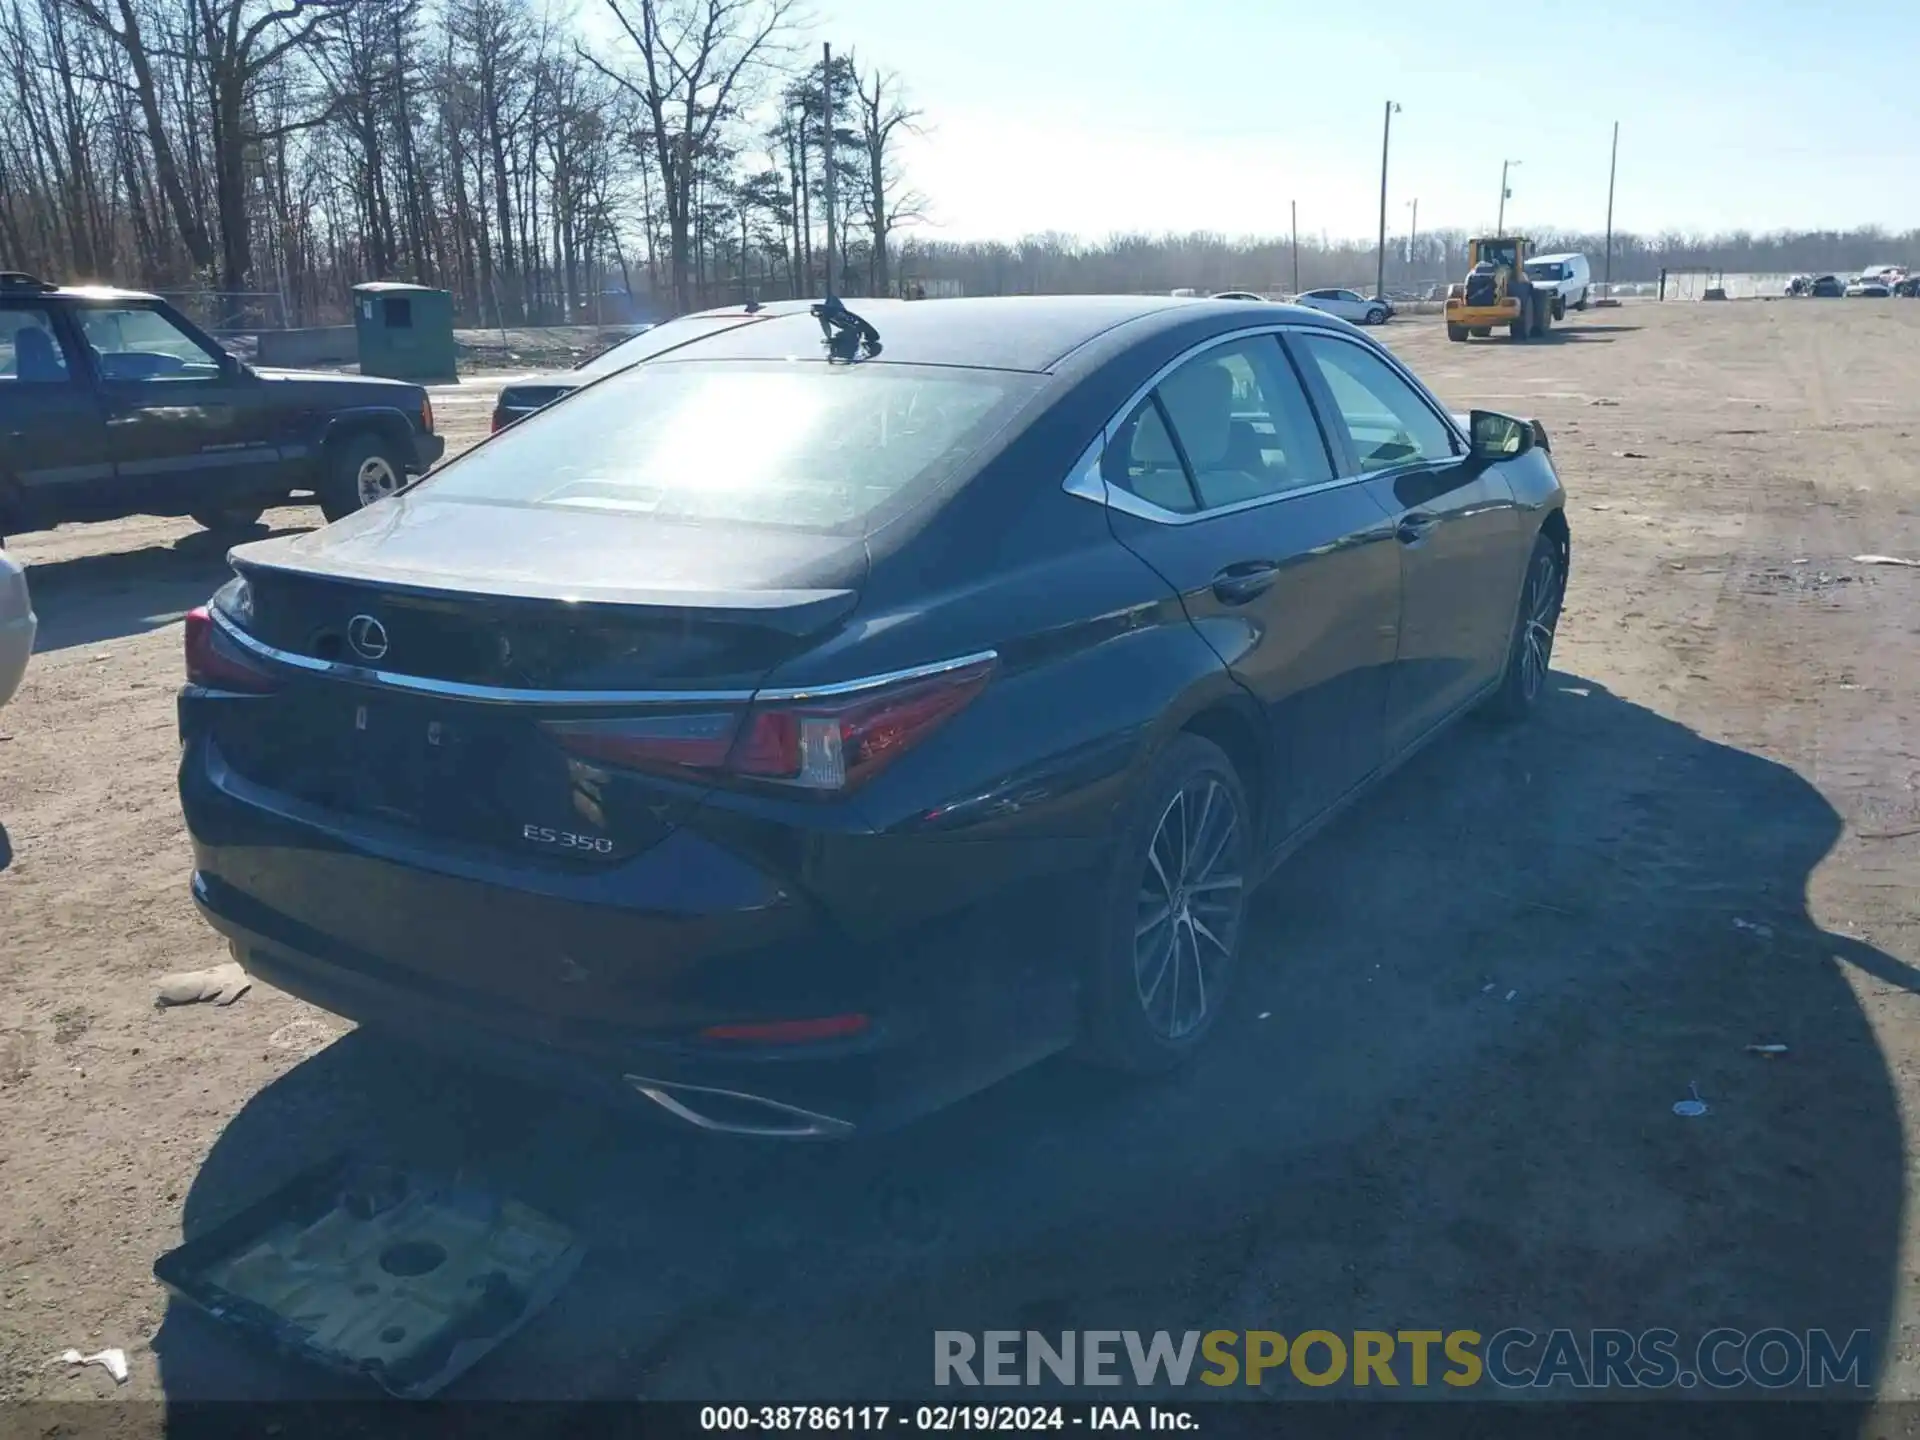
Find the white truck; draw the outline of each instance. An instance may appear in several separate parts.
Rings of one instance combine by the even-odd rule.
[[[1555,294],[1554,319],[1561,319],[1568,309],[1584,310],[1588,306],[1591,283],[1590,267],[1586,255],[1578,253],[1535,255],[1525,262],[1525,274],[1535,287],[1549,289]]]

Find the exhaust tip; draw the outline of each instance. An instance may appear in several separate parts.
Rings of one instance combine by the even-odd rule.
[[[767,1098],[721,1088],[662,1081],[630,1074],[623,1077],[635,1090],[678,1119],[706,1131],[761,1138],[800,1139],[845,1138],[856,1129],[851,1122]]]

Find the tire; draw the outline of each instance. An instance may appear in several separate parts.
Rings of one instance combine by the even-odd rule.
[[[1377,326],[1385,324],[1387,317],[1385,311],[1376,307],[1367,311],[1364,323],[1370,326]]]
[[[256,505],[252,506],[235,506],[192,511],[189,516],[205,530],[219,534],[233,533],[250,529],[258,524],[262,516],[264,507]]]
[[[1082,1050],[1093,1062],[1136,1074],[1161,1073],[1180,1065],[1200,1047],[1224,1008],[1237,965],[1251,855],[1252,816],[1241,780],[1224,751],[1201,737],[1182,733],[1154,761],[1121,826],[1113,866],[1102,892],[1086,996]]]
[[[325,518],[332,523],[401,488],[406,482],[406,469],[394,443],[379,434],[364,433],[343,438],[329,447],[326,472],[318,497]]]
[[[1575,303],[1574,308],[1579,311],[1584,311],[1588,308],[1589,302],[1589,297],[1587,293],[1583,291],[1580,299]]]
[[[1469,334],[1468,327],[1449,323],[1446,328],[1448,340],[1455,342],[1465,342]]]
[[[1500,685],[1487,703],[1488,713],[1495,719],[1513,723],[1534,712],[1544,692],[1551,663],[1551,653],[1565,592],[1566,576],[1559,547],[1544,533],[1536,537],[1523,583]]]
[[[1561,296],[1556,296],[1551,307],[1551,319],[1556,323],[1564,320],[1567,308],[1565,299]]]
[[[1534,332],[1534,307],[1529,297],[1523,295],[1520,300],[1520,309],[1518,314],[1508,327],[1511,340],[1518,341],[1529,339]]]
[[[1534,312],[1535,327],[1533,333],[1535,338],[1544,337],[1550,330],[1555,317],[1552,304],[1543,297],[1537,297]]]

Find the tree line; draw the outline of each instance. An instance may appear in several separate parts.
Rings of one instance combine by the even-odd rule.
[[[1092,244],[1057,232],[1010,242],[950,243],[912,235],[903,242],[898,269],[939,290],[970,294],[1071,293],[1162,293],[1189,287],[1203,294],[1231,290],[1271,293],[1340,286],[1372,292],[1382,269],[1377,241],[1302,235],[1296,252],[1291,237],[1237,239],[1203,232],[1181,235],[1118,235]],[[1876,263],[1920,263],[1920,231],[1898,233],[1866,230],[1705,236],[1675,233],[1647,236],[1615,232],[1611,240],[1611,274],[1614,284],[1653,283],[1663,270],[1694,268],[1735,274],[1848,273]],[[1465,276],[1469,231],[1440,230],[1388,236],[1383,278],[1388,291],[1420,292]],[[1523,227],[1538,253],[1587,253],[1595,282],[1606,278],[1607,236],[1597,233]]]
[[[496,324],[605,319],[608,297],[636,296],[670,312],[767,291],[817,293],[832,263],[843,289],[892,290],[892,235],[925,205],[904,179],[896,150],[920,118],[897,75],[850,52],[827,60],[802,41],[792,0],[603,0],[601,34],[515,0],[0,0],[0,106],[14,121],[0,130],[0,266],[58,278],[109,280],[204,297],[203,320],[230,327],[343,320],[352,284],[398,278],[451,289],[463,321]],[[824,199],[831,184],[840,221],[828,256]]]
[[[0,0],[0,256],[0,268],[140,285],[178,295],[219,329],[344,321],[353,283],[405,279],[451,290],[463,324],[616,321],[735,301],[821,293],[830,273],[842,293],[1004,293],[1250,289],[1269,292],[1343,284],[1371,290],[1379,260],[1372,240],[1119,235],[1094,243],[1051,232],[1008,242],[954,243],[917,226],[929,208],[903,171],[899,144],[922,120],[899,76],[851,51],[826,59],[804,35],[792,0],[589,0],[596,24],[558,18],[536,0]],[[1920,258],[1920,235],[1867,231],[1762,235],[1614,235],[1612,278],[1643,282],[1676,265],[1753,272],[1836,270]],[[1390,289],[1423,289],[1465,273],[1463,231],[1390,237],[1383,273]],[[1535,232],[1538,249],[1583,249],[1602,278],[1602,235]],[[827,193],[839,219],[828,252]]]

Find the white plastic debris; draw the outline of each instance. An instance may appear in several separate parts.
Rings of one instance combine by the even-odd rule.
[[[221,1006],[228,1006],[245,994],[251,986],[251,979],[237,962],[228,962],[203,971],[187,972],[163,977],[157,984],[155,1004],[161,1008],[212,1001]]]
[[[83,1355],[76,1349],[69,1349],[60,1357],[63,1363],[72,1366],[99,1365],[109,1373],[117,1384],[126,1382],[129,1377],[129,1367],[124,1350],[116,1347],[102,1350],[93,1354]]]
[[[1258,1019],[1263,1021],[1270,1018],[1272,1012],[1268,1011],[1269,1012],[1260,1012]]]
[[[1496,982],[1490,982],[1482,987],[1481,994],[1487,994],[1492,992],[1496,987]]]
[[[1690,1090],[1691,1098],[1677,1102],[1671,1107],[1676,1116],[1687,1118],[1701,1117],[1709,1113],[1709,1106],[1700,1098],[1697,1082],[1690,1082]]]
[[[1873,554],[1852,556],[1854,563],[1873,565],[1883,565],[1910,568],[1920,568],[1920,560]]]
[[[1516,989],[1510,989],[1506,994],[1504,998],[1505,1002],[1510,1002],[1515,999],[1518,993]]]
[[[1747,931],[1764,940],[1773,938],[1773,930],[1769,925],[1759,922],[1755,922],[1736,917],[1732,922],[1735,928]]]
[[[1782,1057],[1789,1053],[1789,1047],[1781,1043],[1767,1043],[1765,1044],[1750,1044],[1744,1047],[1746,1052],[1768,1058]]]

